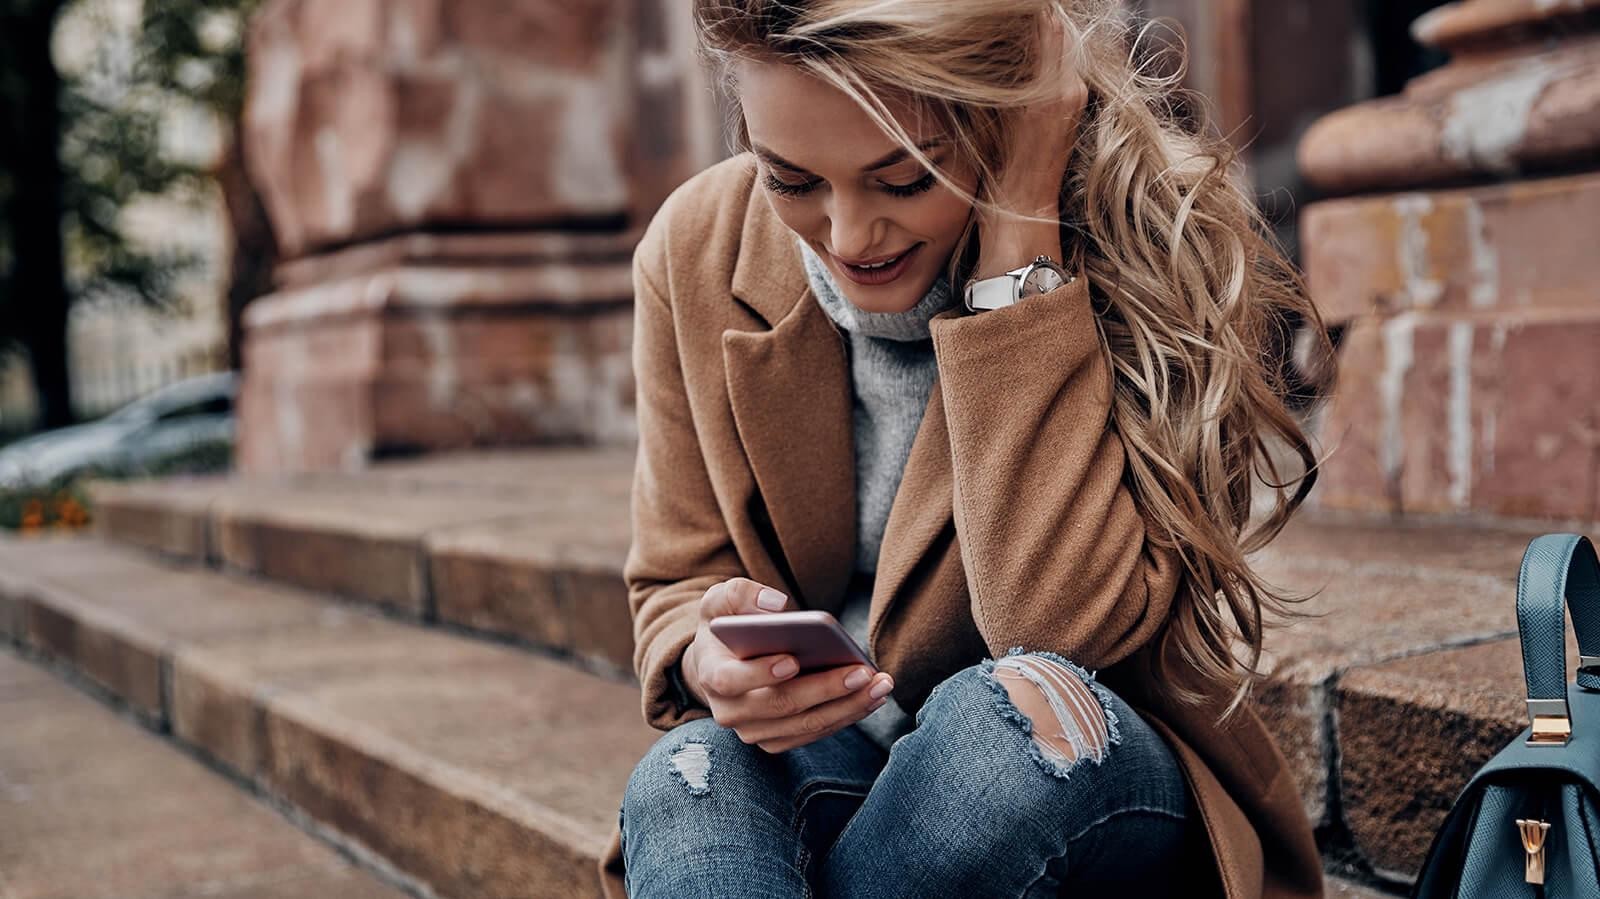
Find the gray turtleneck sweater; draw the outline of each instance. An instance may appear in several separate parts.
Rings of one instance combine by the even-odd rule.
[[[934,315],[958,303],[947,278],[941,274],[921,300],[907,311],[885,313],[860,310],[845,297],[825,262],[802,240],[797,239],[808,280],[816,298],[836,325],[846,332],[852,386],[858,534],[854,574],[839,620],[863,648],[867,648],[867,621],[873,582],[886,521],[937,373],[929,321]],[[885,750],[915,725],[891,695],[884,705],[858,723],[860,729]]]
[[[869,654],[867,624],[873,583],[886,521],[937,373],[929,321],[936,314],[957,304],[947,277],[940,275],[917,305],[903,312],[880,313],[861,310],[846,298],[824,262],[803,241],[796,238],[812,293],[835,324],[846,333],[852,388],[858,536],[853,575],[839,619],[841,624]],[[863,733],[885,750],[916,725],[891,695],[882,707],[857,723]],[[680,704],[687,707],[691,702],[676,664],[668,672]]]

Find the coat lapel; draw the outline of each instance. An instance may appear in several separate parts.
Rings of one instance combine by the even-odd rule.
[[[952,522],[953,501],[950,444],[944,411],[940,379],[936,378],[931,388],[928,404],[913,442],[885,527],[868,624],[868,635],[877,635],[883,619],[893,607],[906,580],[945,526]]]
[[[802,607],[839,612],[854,565],[856,535],[851,397],[843,337],[812,297],[791,232],[777,219],[763,195],[751,190],[731,291],[764,321],[766,331],[724,330],[722,344],[728,393],[737,432],[779,546],[773,547],[775,563],[786,566]]]

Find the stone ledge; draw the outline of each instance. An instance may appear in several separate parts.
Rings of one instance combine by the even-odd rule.
[[[155,703],[148,722],[378,859],[444,896],[599,895],[594,870],[629,771],[659,735],[639,720],[636,689],[503,647],[399,624],[304,592],[170,564],[100,542],[60,538],[25,542],[0,541],[0,600],[34,616],[49,614],[101,638],[64,654],[29,630],[17,642],[95,680],[112,695],[133,705]],[[169,686],[150,697],[145,683],[95,676],[99,655],[149,655]],[[1389,893],[1330,877],[1329,896],[1372,899]]]
[[[1540,171],[1589,167],[1600,132],[1600,44],[1591,35],[1546,48],[1536,44],[1506,55],[1457,61],[1411,81],[1404,94],[1376,99],[1330,113],[1309,127],[1298,148],[1298,164],[1308,182],[1328,195],[1452,184]]]
[[[282,550],[283,564],[266,564],[229,550],[221,556],[237,567],[320,591],[335,591],[416,614],[417,603],[384,597],[425,595],[437,622],[557,652],[598,672],[631,677],[632,634],[621,570],[631,536],[627,511],[633,452],[569,448],[520,452],[483,452],[381,464],[363,472],[304,475],[265,486],[247,480],[228,486],[214,507]],[[1323,591],[1301,609],[1320,616],[1272,634],[1258,708],[1292,766],[1312,821],[1336,826],[1338,783],[1329,781],[1338,755],[1328,738],[1339,699],[1334,692],[1343,671],[1513,633],[1511,591],[1520,555],[1538,527],[1396,522],[1350,514],[1322,513],[1297,519],[1254,560],[1267,580],[1295,592]],[[392,590],[395,576],[425,570],[425,590],[412,581]]]
[[[1415,875],[1435,830],[1472,774],[1527,726],[1520,649],[1514,637],[1354,670],[1342,677],[1338,687],[1338,736],[1341,752],[1341,786],[1345,815],[1355,842],[1376,868],[1407,879]],[[1573,670],[1577,647],[1568,633],[1569,672]]]
[[[640,720],[636,688],[508,648],[406,626],[293,590],[232,578],[207,570],[164,566],[129,550],[83,540],[0,541],[0,565],[10,572],[7,601],[21,605],[28,621],[50,616],[71,632],[94,632],[96,641],[61,641],[37,629],[25,629],[21,645],[89,676],[113,695],[147,711],[156,726],[166,721],[174,737],[445,896],[600,895],[596,868],[631,768],[659,735]],[[107,677],[97,671],[100,658],[151,657],[167,688],[149,692],[149,680]],[[25,579],[28,590],[10,594]]]
[[[275,478],[239,478],[173,486],[169,505],[165,482],[130,485],[97,485],[94,499],[101,521],[98,533],[110,541],[148,548],[383,607],[417,619],[433,619],[582,658],[602,669],[631,673],[633,635],[620,571],[631,539],[628,508],[635,451],[626,447],[466,453],[421,461],[387,463],[356,473],[327,472]],[[197,530],[207,533],[205,541],[171,541],[158,535]]]
[[[1520,40],[1527,41],[1553,34],[1564,36],[1556,27],[1566,23],[1568,32],[1578,30],[1585,18],[1592,19],[1600,4],[1594,0],[1476,0],[1476,2],[1455,2],[1430,10],[1412,23],[1412,34],[1419,43],[1455,52],[1471,49],[1491,48]]]
[[[211,502],[226,486],[227,480],[221,477],[188,479],[166,479],[156,482],[93,481],[89,487],[94,515],[94,528],[98,534],[169,556],[197,560],[213,559],[209,528]]]
[[[95,896],[173,897],[202,895],[224,899],[302,899],[309,896],[348,899],[403,899],[404,894],[351,864],[190,758],[51,678],[47,673],[0,648],[0,699],[4,700],[6,726],[0,729],[0,771],[6,771],[6,790],[0,790],[0,830],[6,895],[42,899]]]
[[[1340,751],[1330,740],[1336,705],[1335,689],[1342,673],[1354,668],[1508,634],[1515,631],[1512,596],[1520,555],[1534,532],[1504,527],[1441,526],[1383,522],[1348,514],[1297,518],[1273,543],[1252,558],[1259,573],[1277,587],[1301,594],[1320,591],[1296,609],[1314,616],[1268,634],[1264,671],[1270,675],[1260,690],[1257,708],[1295,772],[1311,821],[1337,830],[1339,784],[1329,782]]]

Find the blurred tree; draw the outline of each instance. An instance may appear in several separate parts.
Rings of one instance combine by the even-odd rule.
[[[245,303],[271,290],[271,272],[277,261],[277,247],[263,203],[246,175],[241,118],[245,89],[245,28],[260,0],[163,0],[146,3],[141,32],[153,81],[166,91],[185,96],[214,112],[224,129],[224,147],[212,173],[222,192],[232,228],[233,249],[231,254],[227,305],[227,331],[230,368],[239,369],[242,340],[240,321]]]
[[[214,176],[221,185],[238,244],[230,264],[230,345],[236,342],[238,308],[249,298],[265,291],[274,253],[262,206],[244,177],[236,131],[243,94],[245,23],[257,0],[161,0],[144,4],[134,55],[124,72],[61,73],[52,57],[52,37],[61,15],[76,0],[0,0],[0,305],[0,347],[26,351],[38,396],[41,427],[68,425],[73,419],[66,346],[68,304],[83,297],[121,293],[157,307],[173,306],[172,280],[196,260],[183,254],[143,247],[122,230],[121,212],[131,201]],[[225,133],[223,153],[211,171],[170,159],[162,150],[163,103],[177,95],[215,113]]]
[[[47,427],[67,423],[72,419],[65,346],[67,301],[62,244],[63,190],[58,137],[61,131],[60,79],[51,56],[51,36],[64,0],[0,0],[0,341],[25,348],[29,353],[42,423]]]

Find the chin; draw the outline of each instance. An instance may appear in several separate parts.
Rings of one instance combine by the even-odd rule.
[[[848,300],[858,308],[864,311],[876,313],[895,313],[909,311],[920,302],[932,286],[932,279],[915,278],[908,274],[888,285],[876,286],[861,285],[845,280],[838,285]]]

